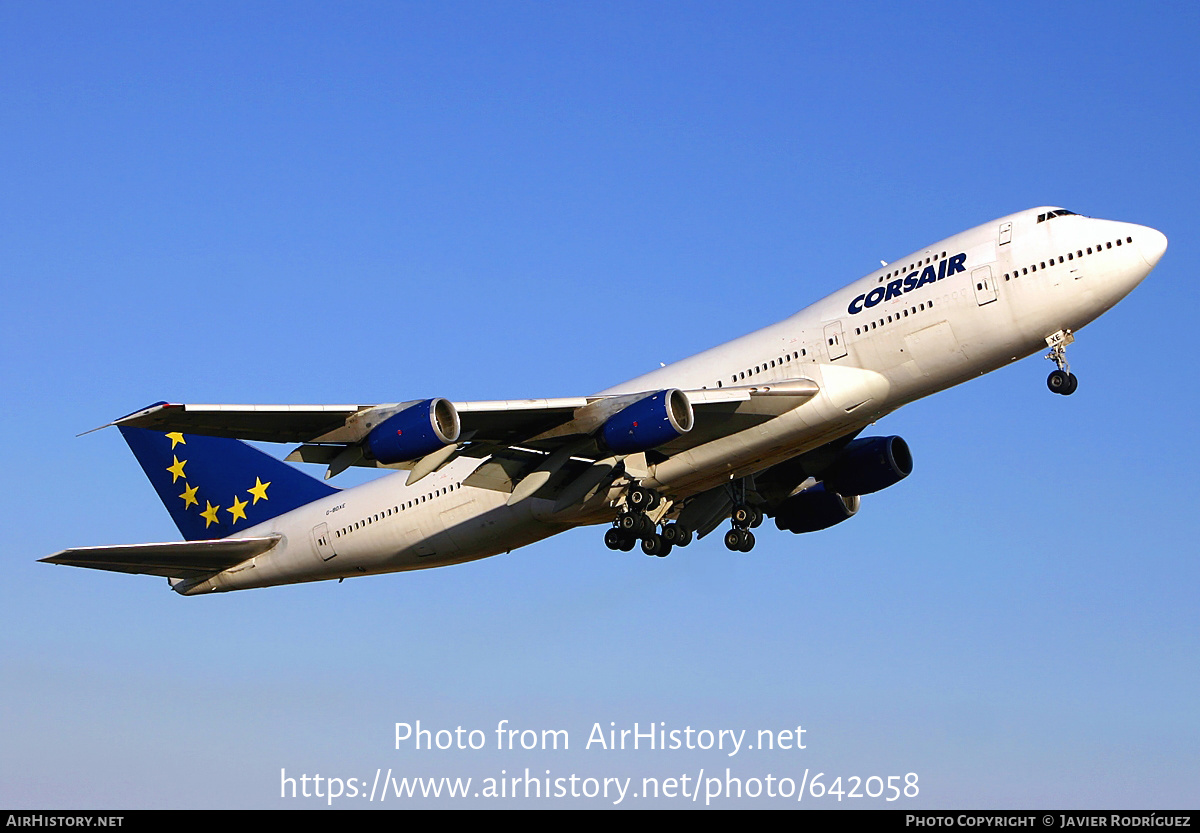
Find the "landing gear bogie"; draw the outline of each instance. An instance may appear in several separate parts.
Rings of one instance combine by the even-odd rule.
[[[693,538],[693,532],[677,522],[666,522],[665,515],[671,511],[671,503],[655,491],[635,484],[625,495],[624,508],[616,517],[612,528],[605,533],[605,544],[611,549],[631,550],[640,540],[642,549],[646,554],[661,557],[667,555],[673,547],[689,545]]]

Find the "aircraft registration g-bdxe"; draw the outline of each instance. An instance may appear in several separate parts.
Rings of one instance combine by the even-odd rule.
[[[1151,227],[1085,217],[1060,208],[1039,207],[975,227],[887,264],[783,321],[588,397],[461,402],[439,398],[370,406],[247,406],[156,404],[115,421],[186,541],[68,549],[42,560],[46,562],[166,577],[184,595],[428,568],[504,553],[579,525],[607,524],[606,546],[661,556],[730,522],[723,541],[730,550],[749,552],[764,515],[792,534],[821,530],[853,516],[863,496],[897,483],[912,471],[911,451],[900,437],[859,437],[867,426],[903,405],[1047,348],[1056,368],[1047,379],[1051,391],[1070,395],[1077,387],[1063,352],[1077,330],[1116,304],[1144,279],[1164,254],[1168,240]],[[385,467],[407,471],[339,491],[240,440],[299,443],[286,460],[327,465],[325,480],[351,466]]]

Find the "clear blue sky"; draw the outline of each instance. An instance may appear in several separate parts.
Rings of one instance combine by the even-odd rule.
[[[1199,15],[1194,4],[1078,4],[208,3],[7,3],[0,7],[0,275],[6,530],[0,609],[0,807],[315,807],[279,799],[280,774],[497,776],[500,770],[602,777],[733,771],[734,777],[919,774],[920,796],[888,807],[1195,807],[1200,766],[1195,317]],[[444,570],[187,599],[160,581],[34,563],[64,547],[171,539],[177,534],[116,431],[74,435],[156,400],[212,402],[382,402],[429,396],[474,399],[586,394],[780,319],[890,259],[980,222],[1042,203],[1157,227],[1171,238],[1168,253],[1145,285],[1081,334],[1068,354],[1081,386],[1069,399],[1044,389],[1050,364],[1035,357],[908,407],[877,427],[908,439],[917,467],[907,482],[864,500],[860,516],[828,532],[798,537],[765,528],[753,553],[733,556],[713,537],[662,560],[607,551],[599,529],[578,530],[508,555]],[[603,752],[582,749],[593,723],[758,730],[804,726],[807,749],[788,753]],[[568,752],[396,752],[394,722],[440,727],[568,729]]]

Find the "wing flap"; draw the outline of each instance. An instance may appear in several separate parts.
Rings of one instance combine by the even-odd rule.
[[[278,544],[282,535],[260,537],[106,546],[67,549],[40,560],[41,562],[136,574],[143,574],[182,579],[192,579],[212,575],[268,551]]]

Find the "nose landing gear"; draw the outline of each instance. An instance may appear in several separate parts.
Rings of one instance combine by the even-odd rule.
[[[1053,360],[1058,369],[1050,373],[1047,379],[1047,385],[1050,391],[1063,395],[1070,395],[1077,389],[1078,381],[1075,375],[1070,372],[1068,363],[1065,356],[1065,348],[1075,340],[1071,330],[1061,330],[1046,338],[1046,342],[1051,348],[1045,358]]]

